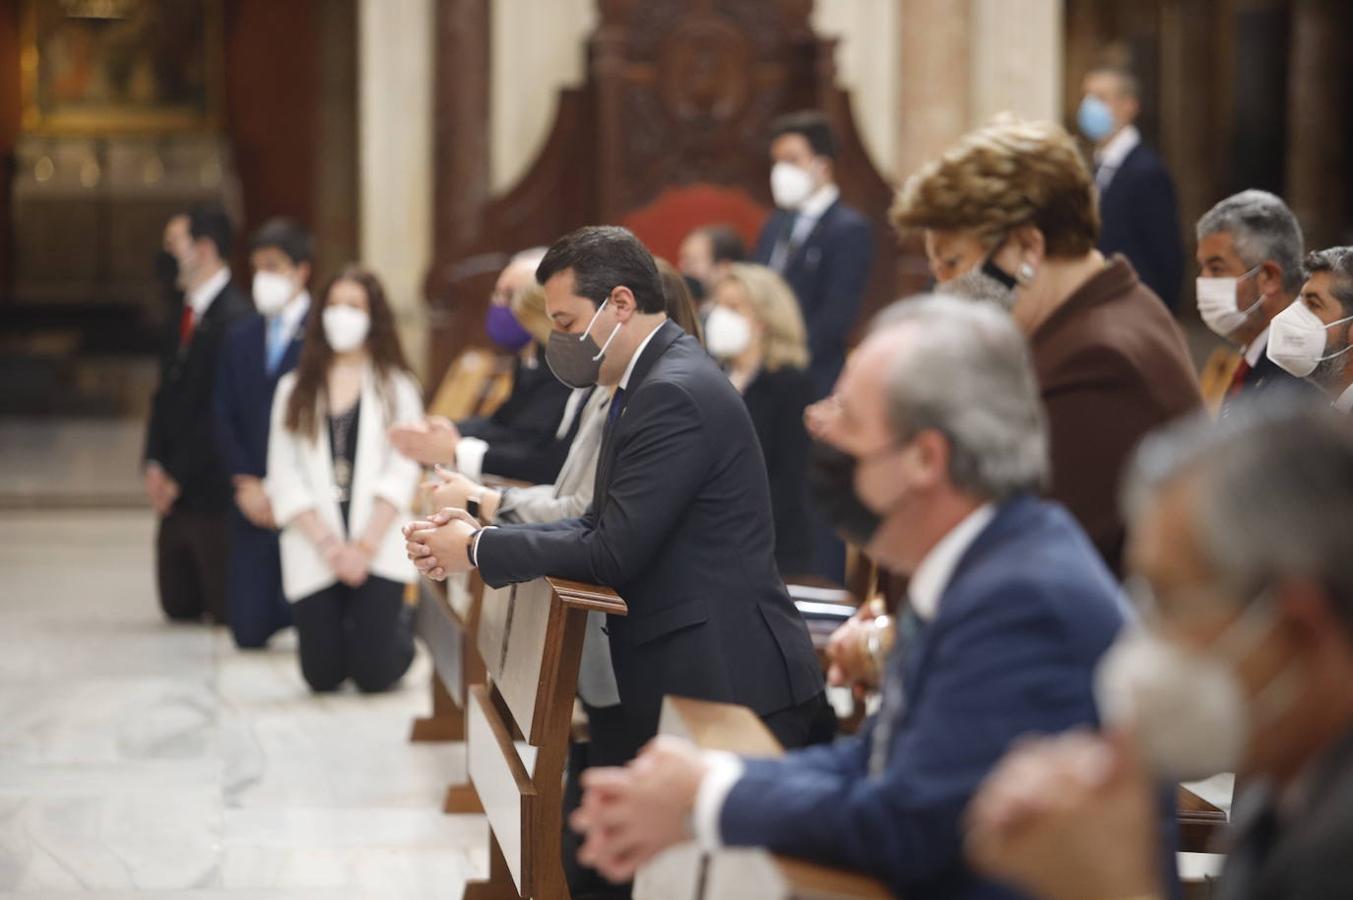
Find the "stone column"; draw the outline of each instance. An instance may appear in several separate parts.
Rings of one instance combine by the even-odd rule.
[[[900,183],[966,131],[971,120],[971,78],[970,55],[971,20],[970,3],[961,0],[899,0],[901,11],[898,18],[900,74],[895,171]]]
[[[431,258],[432,220],[432,117],[434,0],[359,0],[358,13],[359,198],[361,214],[359,244],[362,261],[381,277],[397,319],[401,341],[411,364],[421,373],[426,356],[426,320],[423,302],[423,280]]]
[[[1063,49],[1064,43],[1062,3],[1058,0],[972,0],[970,55],[971,73],[971,113],[973,126],[985,124],[999,113],[1008,112],[1025,119],[1063,121]]]

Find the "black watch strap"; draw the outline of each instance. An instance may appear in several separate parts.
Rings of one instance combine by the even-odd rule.
[[[479,498],[468,498],[465,507],[467,512],[476,519],[481,519],[481,506]]]
[[[466,545],[467,558],[471,566],[475,568],[475,556],[474,549],[476,544],[483,529],[477,529],[472,532]]]

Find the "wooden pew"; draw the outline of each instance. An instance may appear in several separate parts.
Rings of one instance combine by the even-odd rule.
[[[434,663],[431,678],[432,714],[413,721],[410,738],[414,742],[444,742],[465,740],[465,713],[469,686],[485,682],[485,672],[476,641],[483,587],[477,571],[464,576],[454,576],[442,584],[424,580],[419,583],[420,600],[416,615],[416,632],[428,648]],[[482,813],[483,809],[472,786],[467,783],[449,785],[442,805],[445,813]]]
[[[476,415],[490,415],[506,398],[511,388],[511,358],[497,355],[481,349],[469,348],[457,357],[445,374],[427,407],[427,414],[456,420]]]
[[[498,590],[485,588],[481,600],[476,642],[489,674],[486,684],[472,686],[468,696],[466,740],[469,777],[483,804],[490,827],[489,879],[466,885],[465,900],[535,897],[544,900],[569,897],[561,856],[563,782],[586,619],[590,610],[625,616],[627,605],[612,590],[548,577]]]
[[[752,897],[780,900],[858,900],[891,896],[883,884],[869,876],[752,849],[727,849],[706,856],[691,842],[661,853],[637,874],[634,889],[635,900],[729,900]],[[685,738],[703,749],[727,751],[750,756],[777,756],[783,753],[781,746],[751,710],[741,706],[668,696],[664,700],[659,732]]]

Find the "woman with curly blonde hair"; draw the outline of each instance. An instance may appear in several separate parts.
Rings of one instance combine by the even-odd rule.
[[[1182,334],[1161,301],[1141,281],[1125,257],[1106,258],[1095,249],[1100,227],[1093,179],[1072,137],[1051,122],[1024,122],[1006,118],[973,132],[909,178],[899,192],[890,215],[899,233],[921,229],[939,290],[1005,306],[1029,340],[1051,428],[1052,482],[1049,493],[1071,509],[1115,573],[1121,572],[1123,527],[1116,496],[1121,470],[1139,439],[1162,423],[1200,407],[1200,393]]]

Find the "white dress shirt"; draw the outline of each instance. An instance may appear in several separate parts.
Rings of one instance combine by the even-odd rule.
[[[1247,346],[1243,357],[1250,368],[1253,369],[1259,362],[1266,349],[1268,340],[1269,328],[1266,326],[1262,332]]]
[[[912,608],[921,620],[930,621],[936,615],[941,596],[949,584],[962,557],[994,517],[997,507],[987,502],[971,512],[934,545],[917,567],[908,585],[908,595]],[[693,827],[698,845],[708,853],[722,846],[718,823],[728,794],[741,776],[744,768],[741,759],[733,753],[711,751],[703,754],[709,769],[701,781],[694,804]]]
[[[220,292],[229,284],[231,277],[229,266],[223,266],[220,270],[196,288],[187,292],[186,300],[193,313],[195,325],[201,321]]]
[[[1116,173],[1127,157],[1141,142],[1140,132],[1135,125],[1129,124],[1123,128],[1106,143],[1104,147],[1096,151],[1094,155],[1096,165],[1095,182],[1101,193],[1106,190]]]
[[[1333,408],[1341,412],[1348,412],[1353,409],[1353,384],[1342,392],[1332,404]]]
[[[798,247],[803,244],[816,226],[822,215],[838,200],[840,195],[839,189],[835,184],[829,183],[822,186],[806,199],[796,212],[796,217],[788,239],[779,239],[772,251],[768,266],[778,272],[787,264],[791,247]]]

